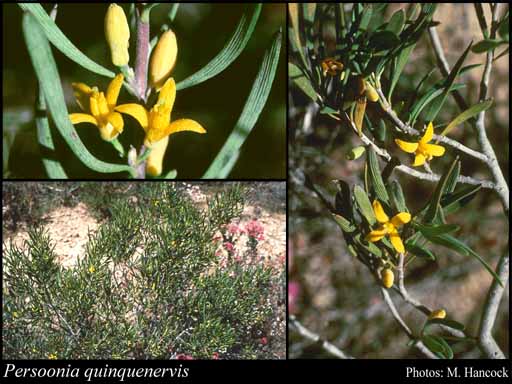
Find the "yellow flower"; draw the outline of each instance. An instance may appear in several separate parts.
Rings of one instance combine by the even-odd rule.
[[[321,64],[323,72],[323,76],[325,76],[328,74],[331,76],[336,76],[338,72],[340,72],[343,68],[344,67],[342,63],[332,58],[327,58],[323,60]]]
[[[18,314],[15,310],[12,314],[14,318],[17,318],[18,316]]]
[[[396,215],[390,220],[379,201],[374,200],[373,205],[373,209],[377,220],[381,225],[380,227],[372,231],[366,236],[366,240],[372,242],[376,242],[380,240],[385,236],[388,235],[393,246],[398,253],[405,253],[405,248],[397,230],[397,228],[407,223],[411,220],[411,215],[406,212],[401,212]]]
[[[168,135],[161,140],[157,142],[153,145],[152,149],[147,159],[146,166],[146,173],[152,176],[158,176],[162,173],[163,165],[163,161],[168,143],[169,139]]]
[[[114,110],[124,78],[123,74],[118,74],[109,85],[105,95],[103,92],[99,92],[97,87],[92,88],[83,83],[71,83],[74,89],[77,102],[81,109],[88,113],[73,113],[69,115],[71,122],[75,124],[86,122],[96,125],[99,129],[102,140],[110,141],[116,138],[123,130],[124,124],[122,115]]]
[[[111,4],[108,9],[105,18],[104,26],[106,39],[110,47],[113,64],[117,66],[124,66],[128,64],[129,60],[129,54],[128,50],[129,44],[130,32],[127,20],[123,8],[115,4]]]
[[[426,131],[424,135],[419,142],[411,142],[403,141],[399,139],[395,139],[395,143],[404,151],[408,153],[415,153],[415,158],[413,166],[419,166],[423,165],[426,161],[430,161],[434,156],[437,157],[442,156],[445,152],[445,148],[439,145],[433,144],[427,144],[432,140],[434,132],[432,122],[430,122],[427,127]]]
[[[443,309],[438,309],[433,311],[432,311],[428,318],[429,320],[436,319],[444,319],[446,316],[446,311]]]
[[[162,34],[152,53],[150,64],[150,84],[154,87],[158,89],[161,87],[170,75],[173,68],[176,62],[178,50],[176,36],[172,30],[168,30]]]
[[[95,267],[92,265],[91,265],[88,270],[91,274],[95,272]]]
[[[57,354],[50,353],[48,356],[48,359],[52,360],[56,360],[57,358]]]
[[[191,131],[199,133],[206,133],[206,131],[198,122],[188,119],[181,119],[171,122],[171,114],[176,94],[176,86],[173,78],[169,78],[161,89],[158,98],[157,102],[148,112],[143,106],[133,103],[116,106],[115,110],[129,115],[135,118],[139,123],[146,133],[144,144],[146,147],[151,148],[159,142],[166,139],[169,135],[183,131]],[[161,148],[156,149],[161,151]]]

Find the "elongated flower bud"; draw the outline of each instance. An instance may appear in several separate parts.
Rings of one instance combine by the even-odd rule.
[[[162,172],[164,155],[169,141],[169,135],[159,141],[153,144],[151,148],[152,148],[150,153],[147,159],[146,167],[146,171],[149,175],[154,176],[159,176]]]
[[[105,18],[105,31],[106,39],[110,47],[112,60],[113,64],[117,66],[124,66],[128,64],[129,60],[129,54],[128,50],[129,44],[130,32],[127,20],[123,8],[115,4],[111,4],[108,9]]]
[[[446,316],[446,311],[443,309],[438,309],[433,311],[432,311],[428,318],[431,320],[434,319],[444,319]]]
[[[365,94],[369,101],[370,100],[371,102],[375,102],[379,100],[379,96],[374,87],[368,82],[366,82],[365,85]]]
[[[158,89],[162,86],[170,75],[175,65],[177,57],[178,50],[176,36],[172,30],[168,30],[162,34],[153,51],[150,63],[150,82],[152,86]]]
[[[390,288],[393,286],[394,280],[394,275],[392,270],[388,268],[387,268],[382,271],[381,278],[382,283],[385,288]]]
[[[354,160],[359,158],[365,151],[365,147],[363,146],[358,146],[353,148],[352,148],[348,154],[346,156],[347,159],[350,160]]]

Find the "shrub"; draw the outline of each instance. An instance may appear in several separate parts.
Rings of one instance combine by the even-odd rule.
[[[272,306],[266,296],[276,281],[272,271],[266,266],[231,262],[221,270],[214,239],[221,227],[241,216],[244,202],[244,191],[241,185],[236,184],[216,194],[208,203],[208,209],[200,210],[176,184],[152,183],[139,192],[136,201],[120,194],[112,198],[110,207],[111,217],[101,225],[96,233],[91,233],[83,256],[79,258],[75,267],[66,269],[59,265],[49,237],[40,226],[29,228],[29,238],[22,247],[4,244],[3,349],[6,358],[54,358],[63,359],[112,358],[167,359],[185,355],[195,358],[251,358],[259,356],[259,340],[272,316]]]

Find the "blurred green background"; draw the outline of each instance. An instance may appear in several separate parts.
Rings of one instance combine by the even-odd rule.
[[[273,34],[281,27],[285,30],[285,4],[265,4],[253,34],[246,48],[232,65],[219,75],[197,86],[178,92],[172,118],[189,118],[199,121],[207,130],[206,136],[187,132],[172,135],[164,162],[164,172],[177,168],[179,178],[199,178],[205,172],[236,123],[251,89],[266,49],[270,46]],[[46,178],[39,152],[33,115],[36,89],[36,80],[24,41],[21,28],[22,10],[15,4],[3,4],[3,166],[4,178]],[[178,60],[172,75],[177,82],[191,75],[208,63],[223,47],[232,34],[247,4],[180,4],[176,18],[171,28],[175,31],[178,41]],[[229,178],[285,178],[286,160],[285,44],[283,43],[280,59],[273,87],[266,105],[256,125],[242,148],[240,157]],[[93,60],[110,69],[117,71],[110,61],[110,54],[104,35],[104,16],[109,3],[97,4],[59,4],[56,23],[78,48]],[[70,114],[79,111],[72,93],[71,82],[82,82],[106,90],[109,79],[86,71],[53,48]],[[101,174],[90,171],[73,156],[53,125],[57,154],[70,178],[124,178],[126,174]],[[101,160],[119,162],[110,144],[101,140],[97,129],[89,124],[80,124],[75,127],[90,152]],[[151,10],[151,39],[166,20],[171,4],[161,4]],[[130,117],[125,117],[125,130],[119,139],[125,144],[142,139],[142,130]],[[130,40],[130,66],[135,62],[135,40],[133,34]],[[122,103],[134,101],[124,89],[118,99]],[[43,4],[48,12],[52,4]],[[129,6],[123,5],[127,16]]]

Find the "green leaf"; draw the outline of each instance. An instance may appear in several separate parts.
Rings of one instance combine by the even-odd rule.
[[[428,223],[432,222],[437,213],[440,204],[441,198],[445,191],[446,185],[451,173],[455,170],[456,164],[459,161],[458,156],[451,164],[444,174],[442,176],[438,183],[437,182],[436,188],[430,201],[429,206],[425,215],[424,220],[427,224]]]
[[[500,40],[496,39],[485,39],[475,44],[471,49],[473,53],[484,53],[495,49],[499,46],[503,44],[507,44],[507,41]]]
[[[254,30],[262,8],[262,4],[255,4],[252,8],[252,13],[250,14],[251,7],[243,14],[232,36],[221,51],[207,64],[203,68],[180,82],[176,86],[177,90],[182,90],[199,84],[217,75],[223,71],[239,56],[246,46]]]
[[[38,23],[49,41],[66,56],[70,59],[88,70],[97,74],[112,78],[116,75],[113,72],[94,62],[85,55],[66,37],[49,16],[41,5],[37,3],[21,3],[17,4],[26,12],[30,12]]]
[[[428,349],[437,355],[439,355],[440,354],[443,358],[444,356],[444,345],[438,341],[436,337],[433,336],[435,335],[424,335],[421,339],[422,341]]]
[[[371,48],[378,52],[388,50],[392,48],[400,43],[400,39],[393,32],[384,30],[385,31],[380,31],[375,33],[370,37],[369,46]]]
[[[433,243],[441,245],[453,250],[463,255],[471,256],[478,260],[491,275],[497,280],[499,284],[503,287],[503,283],[493,269],[489,266],[485,260],[468,246],[457,239],[451,236],[446,234],[433,236],[428,236],[424,234],[427,239]]]
[[[111,164],[101,161],[91,155],[80,139],[68,116],[60,79],[50,46],[43,30],[37,20],[29,13],[25,13],[23,17],[23,31],[29,54],[48,107],[56,126],[66,142],[77,157],[89,168],[97,172],[108,173],[122,172],[126,171],[135,177],[135,171],[127,165]]]
[[[442,198],[447,194],[452,193],[454,190],[458,181],[457,181],[460,174],[461,167],[461,163],[459,160],[456,165],[454,170],[450,174],[446,182],[446,184],[444,192]]]
[[[473,117],[477,115],[481,112],[487,110],[492,105],[493,101],[491,98],[490,100],[486,100],[472,106],[460,114],[447,125],[441,134],[441,136],[445,136],[449,134],[452,129]]]
[[[377,221],[374,213],[372,205],[365,190],[358,185],[354,185],[354,196],[355,200],[360,212],[364,217],[370,225],[374,225]]]
[[[319,112],[321,114],[336,114],[338,111],[328,106],[324,106]]]
[[[393,60],[392,75],[391,73],[390,85],[388,93],[388,100],[390,100],[396,85],[405,66],[408,61],[410,55],[414,49],[416,45],[416,43],[407,46],[403,48],[397,58]]]
[[[481,189],[481,185],[467,185],[460,188],[457,192],[452,192],[443,196],[441,200],[441,205],[444,211],[448,214],[455,212],[467,204],[475,197],[477,192]]]
[[[410,125],[414,125],[415,122],[421,111],[430,104],[433,100],[442,95],[443,91],[442,85],[438,84],[432,87],[415,103],[411,109],[409,120]],[[453,84],[450,90],[450,92],[466,87],[464,84]],[[426,118],[424,119],[427,121],[433,121]]]
[[[405,13],[403,9],[400,9],[393,14],[389,21],[387,27],[386,25],[386,30],[393,32],[397,37],[400,33],[404,25],[405,21]]]
[[[226,178],[231,171],[239,155],[240,149],[256,123],[266,103],[275,77],[281,46],[282,33],[280,31],[276,33],[271,46],[266,52],[259,71],[251,89],[250,93],[243,110],[232,132],[202,178]]]
[[[389,196],[385,187],[380,170],[376,153],[372,146],[368,146],[367,153],[367,159],[369,167],[369,175],[371,179],[377,198],[382,202],[389,205]]]
[[[288,63],[289,77],[306,95],[314,101],[316,101],[318,97],[316,92],[311,84],[309,80],[296,65],[292,63]]]
[[[38,89],[38,95],[36,112],[35,117],[38,140],[41,148],[43,165],[49,178],[54,179],[66,179],[67,176],[60,162],[56,159],[55,150],[48,119],[48,115],[46,109],[46,104],[43,92]]]
[[[371,242],[367,242],[362,236],[361,233],[358,233],[353,237],[356,244],[367,252],[368,252],[379,258],[381,258],[383,254],[382,255],[382,251],[378,246]]]
[[[435,318],[437,319],[431,319],[426,322],[424,329],[426,329],[428,326],[437,324],[446,326],[460,331],[464,331],[465,327],[464,325],[460,323],[453,320],[445,319],[441,319]]]
[[[354,232],[356,228],[355,227],[352,223],[342,216],[337,214],[332,214],[333,219],[334,219],[343,232],[345,232],[349,233]]]
[[[407,242],[406,241],[405,247],[407,251],[419,257],[424,258],[431,259],[429,260],[435,261],[436,259],[435,255],[429,250],[423,247]]]
[[[392,201],[395,208],[398,212],[409,212],[408,208],[407,208],[403,191],[400,184],[395,180],[393,180],[390,184],[390,191],[391,201]]]
[[[166,174],[161,178],[163,179],[175,179],[177,175],[177,170],[173,169],[174,170],[171,170]]]
[[[453,359],[453,352],[451,348],[447,342],[441,337],[436,335],[425,335],[427,336],[434,340],[436,343],[442,347],[442,352],[438,352],[443,356],[443,358],[449,359]]]
[[[508,12],[507,10],[507,14],[501,21],[497,31],[498,31],[499,36],[503,39],[508,42],[509,40],[509,17]]]
[[[441,97],[435,100],[430,107],[429,112],[425,117],[425,121],[434,121],[438,113],[444,104],[448,94],[452,91],[452,86],[461,69],[465,59],[470,50],[472,46],[472,42],[471,42],[456,63],[447,77],[444,83],[444,88]]]
[[[426,225],[418,223],[414,223],[414,225],[423,235],[428,236],[435,236],[437,235],[451,233],[459,230],[461,228],[457,225],[453,224],[431,225]]]

